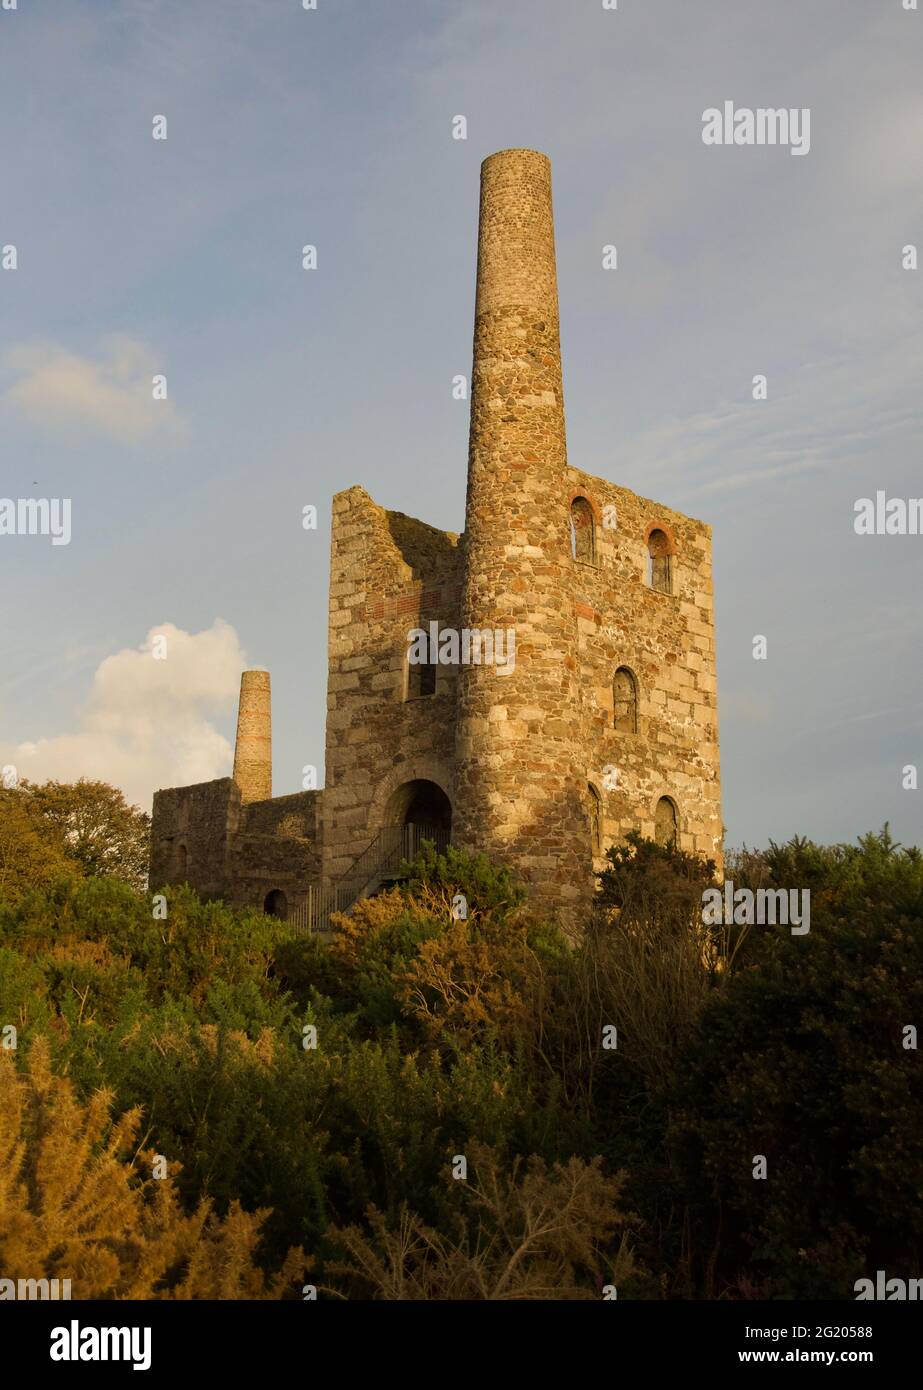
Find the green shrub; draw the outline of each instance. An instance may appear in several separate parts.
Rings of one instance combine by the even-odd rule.
[[[840,1298],[853,1296],[853,1282],[880,1267],[897,1276],[914,1277],[923,1257],[923,1110],[919,1052],[904,1047],[904,1028],[923,1021],[923,861],[917,851],[902,852],[885,831],[854,846],[825,850],[800,840],[770,850],[763,863],[774,886],[811,886],[811,931],[796,938],[784,927],[753,927],[743,967],[705,1004],[674,1087],[676,1117],[673,1139],[688,1201],[706,1227],[716,1228],[718,1205],[724,1213],[723,1253],[707,1293],[735,1286],[741,1273],[764,1294],[775,1297]],[[768,1159],[767,1180],[753,1180],[753,1157],[761,1153]]]

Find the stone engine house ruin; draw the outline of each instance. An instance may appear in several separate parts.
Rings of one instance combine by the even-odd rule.
[[[482,165],[465,532],[459,537],[378,505],[358,485],[333,497],[325,789],[272,797],[270,675],[248,670],[242,677],[233,777],[156,792],[153,811],[151,885],[188,882],[201,893],[260,908],[314,928],[387,880],[422,836],[481,852],[517,870],[537,903],[567,919],[589,900],[606,848],[632,828],[720,861],[722,840],[710,527],[572,466],[567,460],[549,159],[537,152],[516,149],[493,154]],[[411,659],[412,631],[480,635],[456,661]],[[485,634],[512,634],[513,661],[491,660]]]

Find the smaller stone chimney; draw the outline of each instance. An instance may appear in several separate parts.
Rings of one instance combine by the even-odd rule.
[[[233,777],[240,791],[242,803],[269,800],[272,796],[271,702],[270,673],[264,670],[247,670],[242,673],[241,680]]]

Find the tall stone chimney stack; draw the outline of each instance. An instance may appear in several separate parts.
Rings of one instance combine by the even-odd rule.
[[[240,790],[242,803],[266,800],[272,798],[271,704],[270,673],[263,670],[247,670],[242,673],[240,691],[233,778]]]
[[[566,464],[566,446],[550,169],[548,157],[535,151],[515,149],[493,154],[482,164],[465,540],[464,625],[472,629],[512,629],[515,634],[515,668],[504,676],[496,666],[474,665],[459,668],[456,737],[456,807],[452,839],[468,848],[508,846],[505,858],[526,878],[540,880],[559,909],[583,895],[592,870],[585,804],[586,772],[576,761],[579,700]]]

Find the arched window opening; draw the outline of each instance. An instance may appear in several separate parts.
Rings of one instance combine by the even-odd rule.
[[[648,584],[653,590],[667,594],[673,594],[673,579],[671,545],[667,536],[662,530],[656,529],[650,533],[648,540]]]
[[[583,563],[595,564],[595,522],[592,507],[585,497],[577,497],[571,502],[570,513],[570,533],[572,558]]]
[[[188,852],[185,844],[181,844],[177,847],[176,858],[177,873],[184,881],[188,871]]]
[[[613,722],[616,730],[627,733],[636,733],[638,726],[638,690],[635,675],[626,667],[618,667],[613,682]]]
[[[602,822],[602,810],[601,799],[598,791],[592,784],[588,784],[588,809],[592,852],[594,856],[601,854],[603,837]]]
[[[266,895],[263,906],[264,913],[281,920],[287,920],[288,908],[286,895],[282,890],[274,889]]]
[[[663,797],[658,800],[655,813],[655,839],[657,843],[666,846],[675,846],[677,842],[677,815],[676,806],[670,798]]]

